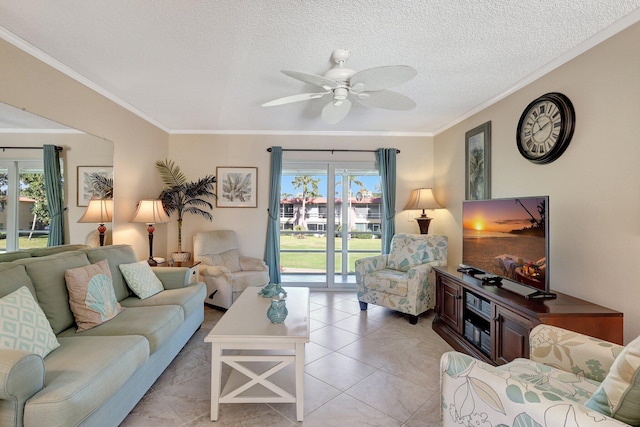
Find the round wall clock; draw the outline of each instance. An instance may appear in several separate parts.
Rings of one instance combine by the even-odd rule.
[[[561,156],[569,144],[573,135],[575,124],[575,112],[572,104],[568,97],[560,93],[553,92],[541,96],[533,101],[526,107],[519,120],[517,130],[517,145],[520,152],[523,157],[534,163],[543,164],[552,162]]]

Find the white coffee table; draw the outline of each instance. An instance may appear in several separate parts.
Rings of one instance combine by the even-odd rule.
[[[257,295],[262,287],[248,287],[233,304],[203,341],[212,343],[211,396],[211,421],[217,421],[220,403],[296,403],[296,414],[298,422],[303,420],[303,397],[304,355],[305,343],[309,342],[309,288],[286,288],[288,316],[283,324],[273,324],[267,317],[267,311],[272,299]],[[234,369],[221,392],[221,372],[223,363]]]

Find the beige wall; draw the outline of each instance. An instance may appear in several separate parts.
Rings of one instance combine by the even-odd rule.
[[[156,156],[165,156],[168,148],[168,134],[92,90],[5,41],[0,39],[0,101],[113,142],[114,188],[115,197],[114,210],[114,243],[127,243],[133,245],[139,257],[144,260],[148,254],[148,241],[146,235],[146,227],[142,224],[131,224],[128,220],[133,216],[138,200],[157,196],[160,191],[161,183],[152,161]],[[161,257],[166,243],[166,235],[160,229],[155,241],[154,253]]]
[[[233,229],[238,233],[243,252],[247,255],[263,258],[266,238],[267,211],[269,184],[270,156],[266,149],[272,146],[280,146],[284,148],[345,149],[373,150],[383,147],[394,147],[402,151],[397,155],[396,232],[419,233],[417,222],[407,220],[408,212],[402,210],[408,202],[411,189],[423,186],[431,186],[433,182],[433,140],[429,137],[335,136],[217,135],[171,135],[170,140],[169,155],[193,181],[205,174],[216,174],[216,166],[245,166],[258,167],[258,208],[214,208],[212,224],[196,216],[185,217],[183,228],[183,250],[191,250],[193,233],[200,230]],[[284,152],[283,159],[294,161],[311,160],[375,161],[375,153]],[[170,229],[168,253],[177,247],[177,232],[173,223],[166,226]],[[431,230],[434,234],[439,231],[439,211],[435,211]]]
[[[451,211],[443,230],[450,238],[449,264],[457,265],[461,260],[461,203],[464,197],[464,133],[485,121],[492,121],[492,197],[550,195],[549,214],[551,242],[550,273],[552,288],[623,312],[625,317],[625,342],[640,335],[640,311],[636,308],[639,297],[640,219],[640,146],[636,124],[640,118],[640,23],[635,25],[494,105],[435,137],[435,180],[438,193]],[[515,139],[516,128],[520,115],[529,102],[542,94],[554,91],[562,92],[572,100],[576,113],[576,129],[571,143],[565,153],[555,162],[545,165],[535,165],[522,158],[517,149]]]

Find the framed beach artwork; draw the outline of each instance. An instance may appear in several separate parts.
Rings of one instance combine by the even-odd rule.
[[[98,192],[93,183],[92,176],[98,175],[113,181],[113,166],[77,166],[77,206],[81,207],[88,206],[89,200],[93,197],[98,197],[102,196]]]
[[[490,190],[491,186],[490,178],[491,170],[490,166],[491,158],[491,122],[489,121],[465,133],[465,180],[466,200],[479,200],[491,198]]]
[[[217,190],[216,207],[257,208],[257,167],[217,167],[216,171],[217,185]]]

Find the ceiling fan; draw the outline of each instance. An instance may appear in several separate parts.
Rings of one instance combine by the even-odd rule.
[[[417,106],[413,100],[402,94],[387,89],[405,82],[416,76],[417,72],[414,68],[404,65],[381,66],[357,72],[345,66],[350,54],[348,50],[338,49],[333,52],[332,57],[335,65],[321,76],[292,70],[281,70],[284,74],[300,81],[320,87],[325,91],[312,93],[303,93],[276,99],[261,105],[267,107],[321,98],[331,94],[331,100],[322,108],[322,119],[329,124],[335,124],[341,121],[349,112],[352,104],[349,95],[365,106],[393,110],[408,110]]]

